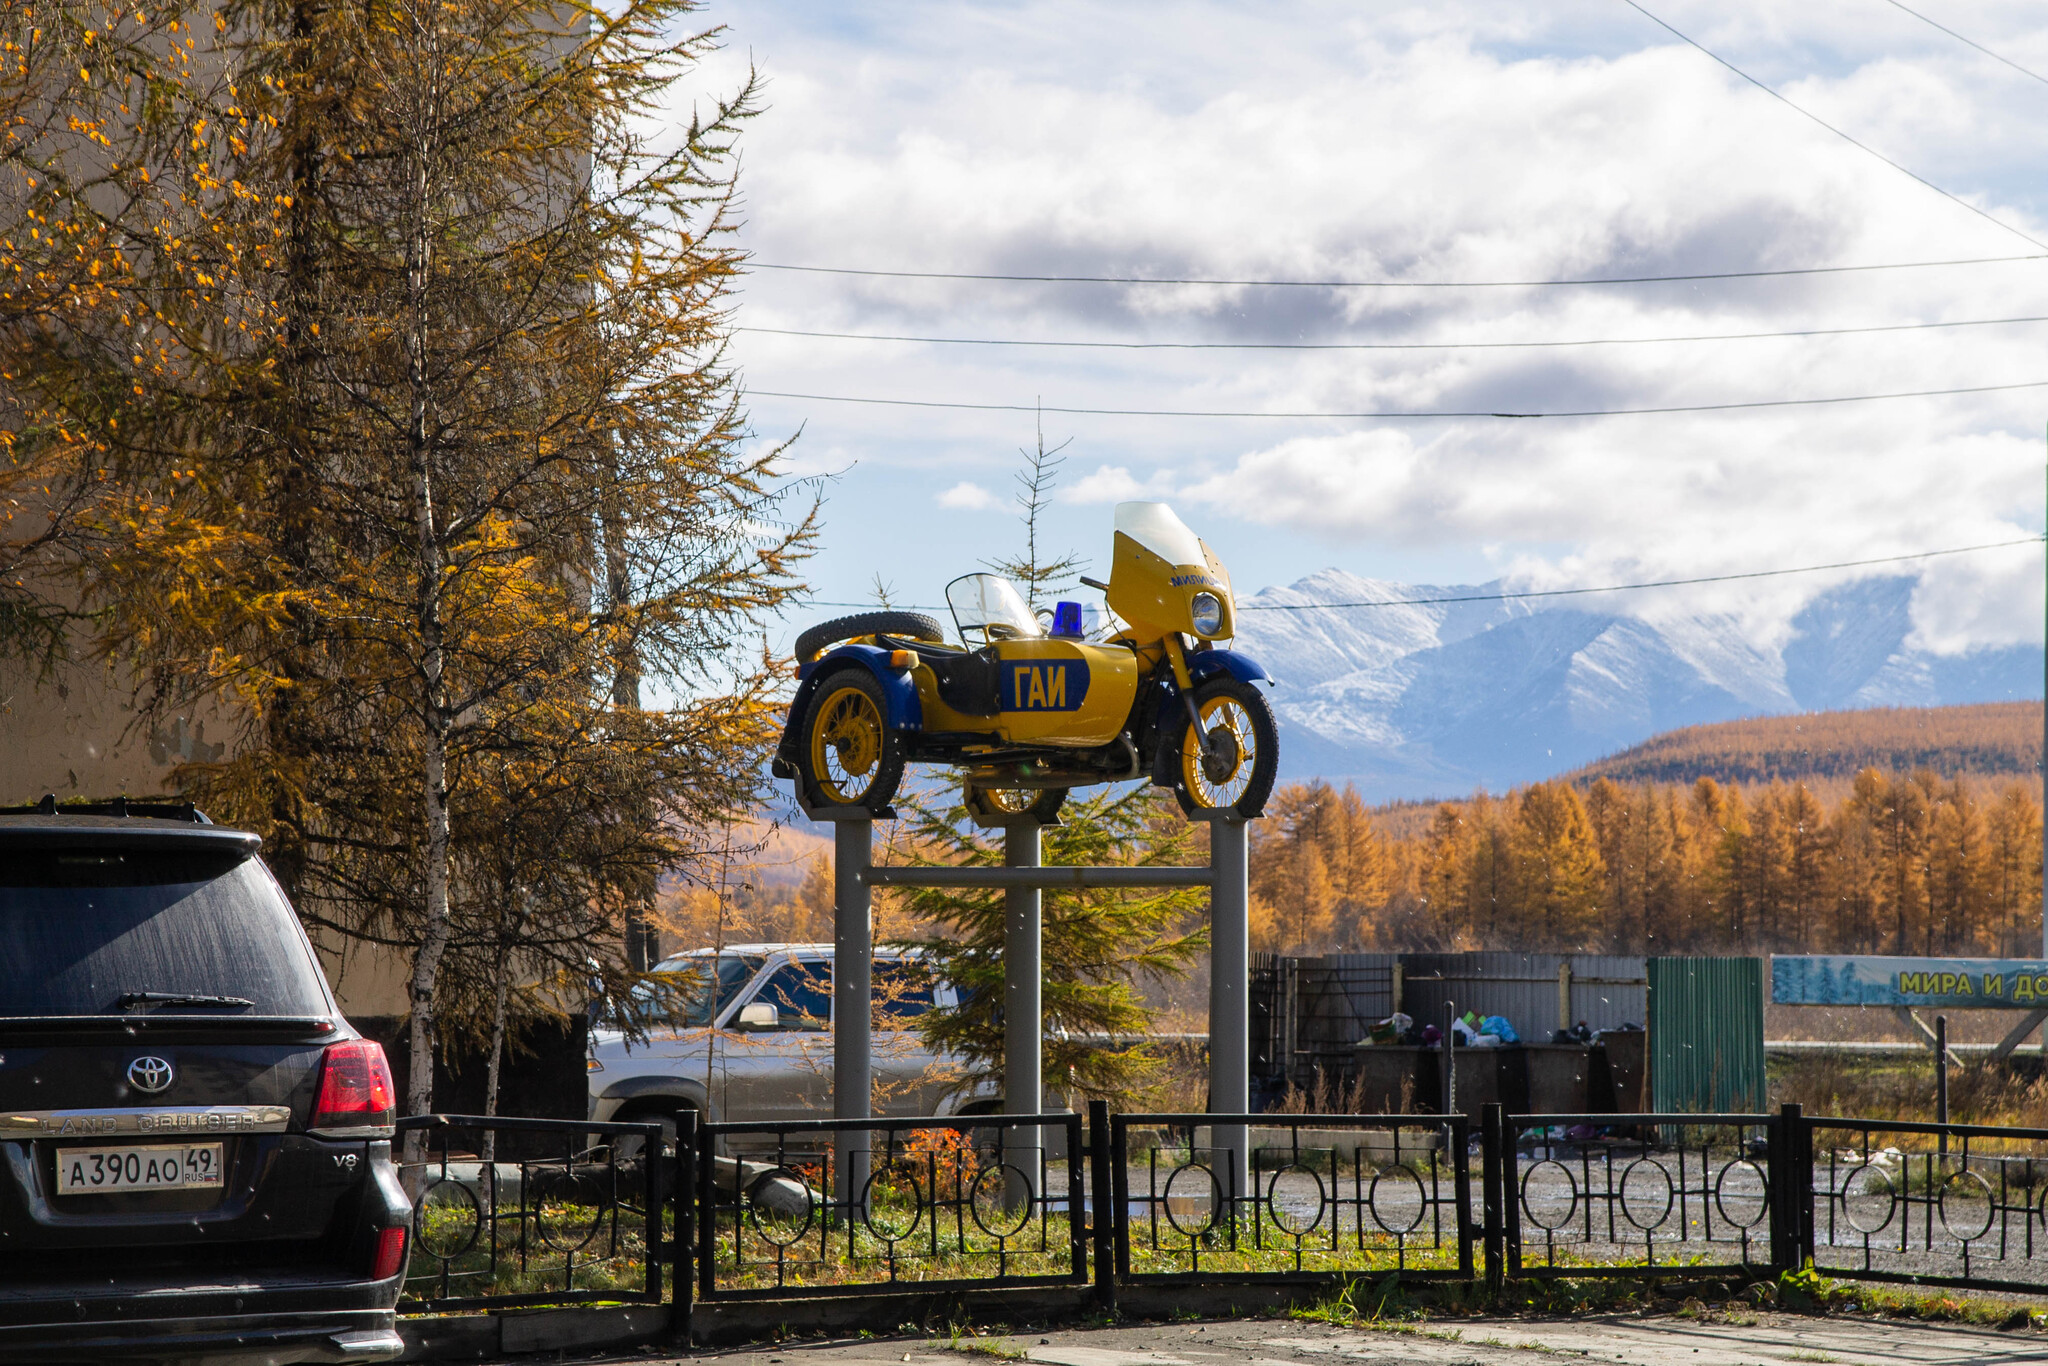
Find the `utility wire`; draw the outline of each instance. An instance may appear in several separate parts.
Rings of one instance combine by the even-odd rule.
[[[1532,599],[1650,589],[1756,579],[1925,560],[2015,546],[2040,544],[2048,537],[2034,536],[2020,539],[1902,555],[1796,567],[1614,585],[1408,599],[1369,600],[1337,603],[1287,604],[1242,603],[1237,606],[1238,611],[1304,611]]]
[[[1295,612],[1513,600],[1607,593],[1757,579],[1910,562],[2041,543],[2048,537],[2032,536],[2018,539],[1916,553],[1823,564],[1665,580],[1637,582],[1591,587],[1520,591],[1425,598],[1365,600],[1333,603],[1281,604],[1237,603],[1236,611],[1280,611]],[[877,609],[875,602],[817,601],[813,606]],[[942,611],[948,609],[931,605],[895,604],[904,610]]]
[[[950,410],[1148,417],[1256,419],[1497,419],[1579,418],[1767,409],[1998,392],[2048,387],[2048,380],[2007,384],[1870,394],[1706,404],[1537,412],[1468,410],[1319,412],[1277,411],[1141,410],[876,398],[845,395],[826,395],[756,389],[748,390],[750,395],[803,401]]]
[[[869,277],[993,282],[1338,289],[1457,288],[1521,288],[1614,285],[1784,277],[2013,263],[2048,259],[2038,254],[1878,264],[1638,276],[1508,280],[1357,280],[1229,279],[1042,275],[886,270],[747,261],[746,269]]]
[[[2038,247],[2048,247],[2045,243],[1923,177],[1805,109],[1774,89],[1747,73],[1649,11],[1635,0],[1621,1],[1739,77],[1808,119],[1903,174],[1989,222]]]
[[[2048,77],[2043,76],[1976,42],[1896,0],[1886,0],[1893,6],[2022,74],[2048,85]]]
[[[744,326],[732,329],[736,332],[793,337],[963,346],[1133,350],[1185,350],[1374,351],[1543,348],[1653,344],[1832,336],[2048,322],[2048,315],[2005,318],[1925,322],[1855,327],[1657,337],[1471,342],[1380,342],[1376,343],[1326,342],[1133,342],[973,338],[836,332]]]

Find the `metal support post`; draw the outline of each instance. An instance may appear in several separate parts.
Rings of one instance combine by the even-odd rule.
[[[1444,1020],[1442,1044],[1443,1052],[1442,1060],[1441,1113],[1446,1117],[1458,1113],[1455,1091],[1455,1032],[1454,1025],[1457,1018],[1455,1003],[1447,1000],[1444,1004]]]
[[[1509,1141],[1503,1106],[1496,1101],[1482,1105],[1481,1123],[1482,1141],[1482,1236],[1484,1277],[1489,1293],[1497,1294],[1503,1286],[1504,1200],[1503,1144]]]
[[[1249,1111],[1248,857],[1246,823],[1240,819],[1222,818],[1210,822],[1211,857],[1214,874],[1211,903],[1210,1074],[1210,1113],[1243,1115]],[[1212,1147],[1229,1155],[1229,1190],[1240,1199],[1247,1194],[1248,1133],[1245,1125],[1235,1124],[1212,1126]]]
[[[672,1300],[668,1343],[685,1348],[690,1345],[692,1306],[696,1285],[696,1244],[694,1221],[698,1188],[696,1169],[698,1112],[688,1106],[677,1114],[678,1133],[668,1192],[674,1210],[674,1234],[670,1249]]]
[[[872,1094],[871,1056],[872,944],[871,890],[863,878],[872,861],[872,821],[842,820],[834,823],[834,877],[835,887],[833,999],[833,1112],[836,1119],[865,1119],[871,1116]],[[845,1129],[835,1134],[835,1201],[849,1219],[856,1217],[867,1180],[869,1133]]]
[[[1031,1115],[1042,1113],[1042,891],[1020,886],[1005,890],[1004,979],[1004,1113]],[[1004,1130],[1005,1159],[1025,1176],[1021,1182],[1014,1171],[1006,1180],[1006,1198],[1013,1208],[1034,1198],[1043,1135],[1034,1127]],[[1004,857],[1005,867],[1036,868],[1041,862],[1040,825],[1027,817],[1005,824]]]
[[[1949,1122],[1949,1056],[1947,1044],[1946,1015],[1937,1015],[1935,1020],[1936,1082],[1936,1113],[1937,1123],[1946,1126]],[[1938,1147],[1941,1154],[1945,1159],[1948,1147],[1948,1136],[1945,1130],[1939,1135]]]
[[[1115,1312],[1114,1230],[1117,1213],[1114,1207],[1109,1109],[1106,1100],[1093,1099],[1088,1102],[1089,1188],[1089,1229],[1092,1236],[1092,1260],[1098,1304],[1104,1311]]]
[[[1802,1107],[1795,1102],[1781,1105],[1769,1159],[1771,1184],[1768,1208],[1774,1268],[1781,1272],[1798,1272],[1812,1253],[1811,1131],[1804,1122]]]

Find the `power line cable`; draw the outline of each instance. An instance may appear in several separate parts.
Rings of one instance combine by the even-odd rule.
[[[1903,174],[1989,222],[2038,247],[2048,245],[1916,173],[1812,113],[1674,27],[1633,0],[1621,1],[1739,77],[1808,119]]]
[[[1750,410],[1827,405],[1912,398],[1976,394],[2048,387],[2048,380],[2006,384],[1869,394],[1705,404],[1536,412],[1470,410],[1313,412],[1281,411],[1145,410],[878,398],[751,389],[749,395],[803,401],[948,410],[1146,417],[1258,419],[1509,419],[1580,418]]]
[[[1614,585],[1408,599],[1367,600],[1351,602],[1304,604],[1238,604],[1238,611],[1304,611],[1532,599],[1662,588],[1747,580],[1918,561],[2023,545],[2039,545],[2048,537],[2034,536],[2020,539],[1902,555],[1776,569]]]
[[[2014,263],[2048,259],[2048,255],[2034,254],[1878,264],[1637,276],[1507,280],[1321,280],[1045,275],[889,270],[747,261],[746,269],[883,278],[946,280],[985,282],[1339,289],[1458,288],[1522,288],[1615,285],[1785,277]]]
[[[1893,6],[2022,74],[2048,85],[2048,78],[2041,75],[1994,51],[1896,0],[1886,0]]]
[[[1329,603],[1279,604],[1239,603],[1237,611],[1284,611],[1293,612],[1517,600],[1643,590],[1767,578],[1911,562],[2019,546],[2042,544],[2048,537],[2032,536],[2011,540],[1907,554],[1814,565],[1599,586],[1405,599],[1387,599]],[[879,605],[873,602],[815,601],[812,606],[873,609]],[[943,611],[947,608],[918,604],[892,604],[907,610]]]
[[[734,328],[735,332],[807,338],[966,346],[1133,350],[1191,350],[1368,351],[1549,348],[1817,337],[2048,322],[2048,315],[2005,318],[1925,322],[1854,327],[1656,337],[1470,342],[1135,342],[973,338],[837,332],[746,326]]]

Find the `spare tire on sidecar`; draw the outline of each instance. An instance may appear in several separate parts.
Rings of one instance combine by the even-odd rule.
[[[946,638],[942,623],[923,613],[887,609],[861,613],[834,619],[806,629],[796,638],[795,655],[799,662],[808,661],[829,645],[865,636],[887,635],[931,643],[943,643]]]

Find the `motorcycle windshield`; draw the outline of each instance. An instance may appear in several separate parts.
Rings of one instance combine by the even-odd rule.
[[[1167,504],[1153,502],[1127,502],[1116,505],[1114,516],[1114,530],[1127,536],[1144,548],[1173,566],[1200,566],[1206,562],[1199,539],[1177,516]]]
[[[1038,638],[1044,635],[1044,628],[1013,584],[1003,576],[991,574],[971,574],[955,580],[947,588],[948,601],[963,643],[978,644],[1010,639]]]

